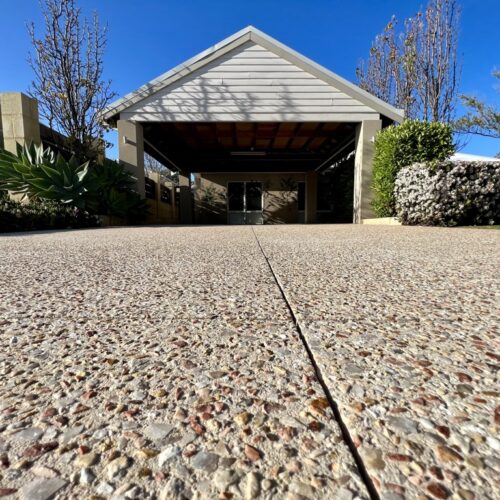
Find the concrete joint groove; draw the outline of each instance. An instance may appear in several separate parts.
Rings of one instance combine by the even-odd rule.
[[[263,248],[253,227],[251,228],[258,246],[269,268],[275,282],[279,289],[291,317],[293,323],[315,372],[316,377],[322,389],[337,422],[341,430],[342,436],[355,462],[362,480],[370,496],[371,500],[380,500],[379,494],[356,447],[349,431],[343,419],[338,406],[333,397],[325,381],[318,364],[303,332],[303,330],[283,287],[272,265]]]

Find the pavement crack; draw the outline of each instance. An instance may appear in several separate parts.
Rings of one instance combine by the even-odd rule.
[[[326,383],[319,366],[303,332],[301,325],[287,296],[286,292],[279,279],[267,255],[264,250],[258,237],[253,227],[251,227],[254,236],[258,246],[269,268],[275,282],[279,290],[288,310],[295,328],[306,351],[308,357],[314,369],[316,377],[322,389],[341,431],[344,440],[355,462],[361,478],[370,496],[371,500],[381,500],[376,488],[359,453],[348,429],[343,419],[337,403],[335,401]]]

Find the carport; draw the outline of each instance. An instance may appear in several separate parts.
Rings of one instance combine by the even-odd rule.
[[[287,47],[253,27],[248,27],[111,104],[103,118],[119,132],[119,158],[138,178],[138,192],[144,193],[144,151],[179,174],[180,202],[180,223],[250,223],[317,222],[318,180],[324,172],[330,170],[354,153],[352,212],[354,223],[371,216],[371,178],[374,135],[383,127],[403,119],[402,112]]]

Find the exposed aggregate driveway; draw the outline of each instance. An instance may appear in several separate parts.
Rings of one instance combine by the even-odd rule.
[[[119,228],[0,236],[0,495],[31,499],[64,498],[323,498],[347,500],[358,498],[430,498],[485,499],[498,497],[500,466],[498,361],[500,232],[487,230],[349,226],[182,227]]]

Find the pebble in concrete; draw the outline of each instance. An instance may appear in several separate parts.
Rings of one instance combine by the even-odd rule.
[[[62,497],[170,498],[237,498],[298,496],[290,490],[292,482],[303,492],[315,492],[315,498],[334,498],[341,486],[360,499],[369,497],[328,404],[323,405],[324,395],[278,289],[250,229],[234,228],[136,228],[78,231],[5,237],[0,241],[3,271],[0,275],[0,456],[2,487],[18,490],[44,478],[33,475],[33,466],[52,469],[63,486],[56,494]],[[26,442],[15,434],[40,428],[43,433]]]
[[[65,480],[58,478],[51,479],[40,479],[32,481],[21,488],[21,497],[25,500],[46,500],[50,498],[60,490],[67,484]]]
[[[383,498],[434,498],[493,499],[498,488],[498,466],[488,460],[496,454],[494,441],[500,424],[498,380],[499,287],[498,272],[500,265],[500,231],[407,227],[333,226],[297,227],[257,227],[255,231],[287,295],[307,341],[377,490]]]

